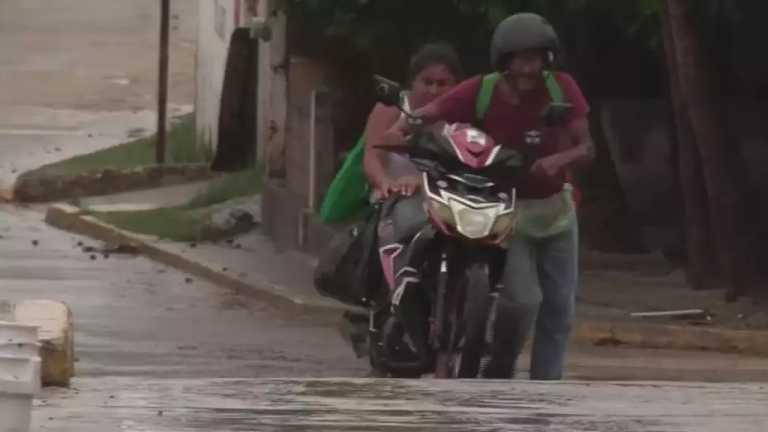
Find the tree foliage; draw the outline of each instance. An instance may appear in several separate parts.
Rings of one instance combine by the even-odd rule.
[[[470,73],[482,72],[488,69],[488,43],[494,27],[507,16],[522,11],[538,12],[548,18],[560,33],[569,67],[577,76],[591,99],[669,97],[669,76],[686,66],[668,64],[664,54],[664,28],[662,18],[665,0],[282,0],[277,4],[291,15],[290,46],[294,51],[346,67],[335,67],[350,96],[343,105],[350,111],[343,124],[351,124],[349,141],[357,133],[367,111],[365,97],[370,73],[377,72],[403,81],[409,56],[417,47],[426,42],[440,40],[449,42],[456,46]],[[717,108],[724,136],[735,133],[726,113],[729,100],[737,93],[744,97],[768,93],[768,62],[753,54],[760,49],[764,34],[762,20],[768,11],[768,2],[725,0],[689,0],[684,3],[701,57],[697,67],[711,72],[700,78],[701,89],[708,89],[713,99],[710,115]],[[701,143],[691,141],[691,169],[701,169],[696,150]],[[743,161],[737,161],[720,171],[739,174],[745,172]],[[683,107],[691,103],[676,92],[674,102]],[[707,178],[708,189],[716,188],[721,180]],[[718,148],[713,140],[707,148]],[[729,259],[741,259],[735,252]],[[682,190],[684,194],[692,195],[691,190]],[[714,200],[712,193],[704,199]]]
[[[279,5],[291,14],[291,46],[295,51],[316,56],[349,56],[354,53],[365,57],[371,68],[382,73],[394,73],[392,64],[402,66],[408,55],[425,42],[440,40],[452,43],[460,52],[470,72],[485,70],[488,66],[488,42],[494,28],[501,20],[514,13],[524,11],[540,13],[552,21],[560,32],[567,48],[589,45],[588,35],[597,33],[590,27],[597,23],[600,31],[615,39],[614,33],[636,46],[645,46],[661,59],[660,0],[416,0],[282,0]]]

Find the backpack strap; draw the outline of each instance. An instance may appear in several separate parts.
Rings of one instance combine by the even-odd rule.
[[[475,115],[476,122],[480,125],[483,123],[486,114],[490,107],[492,100],[495,87],[500,77],[500,73],[494,73],[483,76],[480,89],[476,100]],[[565,102],[564,94],[556,76],[556,73],[552,71],[544,71],[543,76],[550,98],[554,104],[560,104]]]
[[[561,87],[556,77],[556,73],[552,71],[544,71],[543,74],[545,82],[549,95],[553,103],[557,104],[561,104],[565,102],[563,92]]]
[[[476,100],[475,117],[478,124],[482,124],[486,114],[490,106],[492,100],[495,87],[500,77],[500,73],[491,73],[493,74],[486,75],[482,78],[481,87]]]

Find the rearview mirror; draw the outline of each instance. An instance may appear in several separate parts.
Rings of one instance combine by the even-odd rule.
[[[397,106],[401,103],[400,99],[402,90],[401,85],[396,82],[383,77],[379,75],[374,75],[373,78],[374,79],[376,96],[377,100],[383,104],[389,106]]]

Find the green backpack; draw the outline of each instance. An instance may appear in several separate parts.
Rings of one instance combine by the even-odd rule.
[[[536,238],[550,237],[564,231],[570,227],[575,220],[575,207],[571,185],[567,185],[562,192],[546,199],[536,200],[518,200],[518,218],[516,224],[516,234]],[[481,88],[477,97],[475,114],[478,125],[482,123],[489,108],[493,97],[495,87],[501,74],[495,73],[483,77]],[[554,72],[544,71],[544,77],[550,98],[554,104],[561,104],[565,102],[563,93]]]

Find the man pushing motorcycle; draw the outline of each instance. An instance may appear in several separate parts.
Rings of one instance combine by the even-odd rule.
[[[491,61],[497,73],[468,79],[449,92],[413,113],[426,122],[471,123],[482,129],[497,142],[513,148],[530,158],[530,169],[515,182],[519,218],[515,232],[507,244],[507,256],[495,319],[490,363],[482,370],[485,378],[513,378],[517,359],[530,332],[535,329],[530,375],[532,380],[556,380],[562,378],[569,336],[574,315],[575,295],[578,285],[578,225],[572,191],[566,175],[573,166],[591,161],[595,154],[588,121],[589,107],[578,85],[569,74],[554,71],[560,44],[555,30],[542,16],[529,13],[520,13],[507,18],[496,29],[491,45]],[[390,128],[382,142],[401,143],[409,132],[408,122],[402,121]]]

